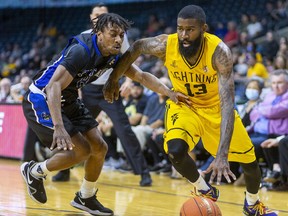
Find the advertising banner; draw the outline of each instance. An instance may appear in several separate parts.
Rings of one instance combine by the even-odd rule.
[[[23,150],[25,139],[27,128],[27,123],[25,118],[23,114],[22,106],[19,104],[0,104],[0,157],[5,157],[10,158],[21,159],[23,154]]]

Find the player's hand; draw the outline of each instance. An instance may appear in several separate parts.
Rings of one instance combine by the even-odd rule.
[[[211,183],[212,184],[216,176],[217,176],[216,184],[219,186],[222,178],[222,174],[225,177],[228,183],[232,183],[231,182],[230,176],[231,178],[232,176],[233,180],[236,180],[236,176],[234,174],[230,169],[230,167],[227,159],[223,158],[220,158],[216,157],[216,158],[205,171],[202,172],[205,174],[207,174],[211,172],[212,170],[212,172],[209,183]]]
[[[121,85],[120,89],[120,93],[121,97],[126,97],[130,94],[131,88],[131,81],[126,81]]]
[[[103,93],[105,100],[109,102],[109,103],[113,103],[115,101],[113,100],[118,100],[119,96],[119,85],[118,80],[115,81],[110,78],[109,78],[105,84],[102,91],[103,91]]]
[[[189,97],[179,92],[175,92],[171,90],[169,94],[169,98],[177,104],[183,103],[187,106],[190,107],[192,106],[192,102],[189,99]]]
[[[52,151],[56,146],[58,150],[73,150],[74,144],[73,144],[70,136],[65,129],[64,126],[57,126],[59,127],[55,127],[53,135],[53,140],[52,144],[50,148]]]

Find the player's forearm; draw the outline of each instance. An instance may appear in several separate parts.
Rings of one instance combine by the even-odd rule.
[[[225,101],[221,100],[221,116],[220,135],[220,144],[218,148],[217,156],[225,158],[227,158],[231,140],[234,128],[235,115],[234,112],[234,104],[232,94],[230,97],[229,94],[231,93],[227,93],[224,97],[225,97]]]
[[[50,84],[46,87],[47,101],[49,109],[54,126],[63,126],[63,121],[61,111],[61,88],[60,83],[55,82],[55,83]]]
[[[133,63],[141,54],[141,51],[136,47],[140,47],[133,44],[123,55],[119,61],[114,69],[112,74],[110,75],[110,79],[115,80],[119,80],[122,75],[123,77],[123,75]]]
[[[154,92],[170,97],[172,90],[171,90],[157,78],[153,75],[147,72],[143,72],[142,74],[141,72],[141,80],[136,80],[146,87]]]

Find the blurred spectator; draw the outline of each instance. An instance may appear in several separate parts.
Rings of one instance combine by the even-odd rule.
[[[167,70],[162,60],[157,60],[155,64],[151,69],[150,72],[158,78],[162,77],[166,75],[167,75]]]
[[[0,80],[0,103],[14,103],[13,97],[12,97],[10,93],[11,83],[10,79],[6,78],[2,78],[4,79]]]
[[[266,1],[265,7],[266,11],[265,9],[264,15],[262,21],[262,22],[265,26],[268,31],[270,30],[274,30],[275,26],[275,21],[276,23],[279,19],[279,17],[277,16],[275,8],[273,3],[269,1],[267,3]]]
[[[236,24],[234,21],[229,21],[227,25],[228,32],[226,33],[223,41],[231,48],[237,45],[239,37]]]
[[[238,49],[241,54],[245,54],[247,51],[247,45],[249,40],[248,35],[248,33],[246,32],[240,32],[239,40],[237,46]]]
[[[287,59],[286,57],[282,55],[279,55],[275,57],[274,62],[274,69],[288,69],[287,64]]]
[[[288,3],[286,2],[288,1],[282,0],[277,0],[276,5],[275,13],[277,17],[277,21],[279,21],[283,20],[287,18],[287,8],[286,8]]]
[[[245,92],[245,84],[246,76],[248,68],[248,64],[246,62],[246,56],[247,55],[243,54],[239,56],[238,57],[236,53],[233,53],[233,56],[237,57],[237,59],[235,63],[234,64],[234,74],[235,92],[235,103],[238,104],[242,104],[246,101]]]
[[[271,59],[276,56],[279,46],[277,42],[274,38],[273,32],[272,31],[268,31],[266,34],[266,38],[263,44],[262,55],[266,58]]]
[[[239,25],[238,26],[238,32],[247,32],[248,30],[247,28],[249,24],[249,16],[246,14],[242,14],[241,16],[241,20]]]
[[[158,17],[156,14],[150,14],[148,18],[148,23],[146,29],[144,33],[145,36],[150,37],[154,36],[159,34],[160,31],[163,26]]]
[[[287,38],[285,37],[280,37],[279,42],[279,49],[277,53],[277,55],[281,55],[286,56],[287,59],[288,57],[288,45]]]
[[[223,40],[228,31],[227,29],[222,22],[217,22],[216,27],[214,33],[214,34]]]
[[[16,59],[17,58],[21,57],[23,51],[22,50],[19,44],[17,43],[16,42],[13,46],[13,49],[10,55],[11,57]]]
[[[261,101],[260,97],[262,90],[264,87],[264,80],[261,80],[263,79],[256,77],[252,77],[254,78],[249,79],[246,86],[245,95],[248,100],[242,107],[241,110],[239,108],[238,111],[240,116],[242,120],[242,122],[245,127],[250,125],[251,123],[250,118],[250,114],[254,107]]]
[[[258,36],[262,33],[263,27],[262,29],[262,25],[258,20],[258,19],[257,15],[253,14],[251,14],[250,17],[250,21],[248,25],[247,24],[247,29],[248,35],[250,39],[254,38]]]
[[[269,76],[268,72],[265,66],[262,62],[258,61],[257,60],[257,55],[253,53],[251,53],[247,55],[248,63],[249,66],[247,72],[247,78],[252,78],[250,77],[256,76],[260,77],[264,79],[267,79]]]
[[[125,111],[128,116],[129,121],[132,126],[135,126],[139,124],[143,115],[147,102],[148,98],[147,97],[144,93],[144,88],[140,83],[136,82],[133,81],[133,86],[131,87],[130,98],[128,102],[125,107]]]
[[[7,64],[5,64],[1,72],[0,77],[7,77],[15,75],[17,67],[16,60],[14,57],[10,56],[8,59],[8,60]]]
[[[16,84],[11,86],[11,95],[16,103],[21,103],[23,99],[24,94],[26,93],[29,88],[29,87],[32,82],[31,78],[27,76],[23,76],[21,79],[20,83],[18,83]]]

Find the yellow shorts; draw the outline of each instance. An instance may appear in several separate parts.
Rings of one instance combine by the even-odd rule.
[[[193,150],[201,137],[205,149],[214,157],[216,157],[220,139],[220,125],[221,119],[220,110],[220,106],[216,106],[207,108],[195,108],[191,109],[183,105],[178,105],[170,100],[167,100],[165,122],[166,129],[164,135],[164,148],[167,153],[168,149],[167,146],[167,141],[177,138],[186,141],[189,146],[189,151]],[[229,150],[228,159],[230,161],[246,163],[250,163],[256,160],[254,151],[254,147],[237,112],[235,110],[235,118],[234,129]]]

